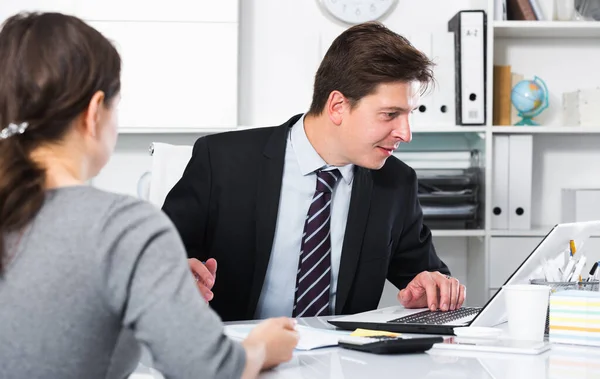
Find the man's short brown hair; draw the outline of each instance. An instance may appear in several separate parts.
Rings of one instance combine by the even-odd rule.
[[[405,38],[377,22],[367,22],[349,28],[336,38],[328,50],[319,67],[315,77],[312,103],[308,113],[312,115],[321,115],[331,91],[338,90],[350,101],[352,107],[362,98],[374,92],[379,84],[395,82],[421,82],[423,93],[433,81],[433,62],[423,53],[417,49]]]

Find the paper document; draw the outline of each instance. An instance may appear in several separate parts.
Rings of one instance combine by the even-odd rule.
[[[296,350],[310,350],[318,348],[338,345],[338,342],[341,337],[350,335],[350,331],[342,331],[313,328],[301,325],[297,325],[296,329],[299,333],[300,337]],[[245,339],[252,329],[258,325],[256,324],[234,324],[234,325],[225,325],[225,334],[232,338],[232,339],[241,340]]]

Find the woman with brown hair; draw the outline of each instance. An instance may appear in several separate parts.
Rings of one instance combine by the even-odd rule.
[[[168,378],[208,378],[255,377],[260,370],[290,359],[298,338],[293,321],[286,318],[268,320],[258,326],[241,345],[224,336],[222,322],[202,299],[187,265],[185,251],[177,232],[166,216],[149,204],[133,198],[101,191],[85,185],[108,161],[117,140],[117,109],[120,98],[120,57],[112,44],[97,31],[77,18],[55,13],[15,15],[7,20],[0,31],[0,297],[0,378],[124,378],[136,367],[137,357],[130,360],[128,369],[117,370],[114,363],[124,358],[115,353],[117,345],[129,332],[152,352],[156,368]]]

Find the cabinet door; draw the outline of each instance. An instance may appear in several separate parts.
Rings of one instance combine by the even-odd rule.
[[[20,12],[30,12],[34,11],[45,12],[53,11],[68,14],[74,14],[76,11],[76,0],[19,0],[15,1],[11,0],[2,0],[0,3],[0,23],[9,17]]]
[[[105,21],[174,21],[197,22],[238,22],[238,0],[171,0],[167,1],[129,0],[71,0],[76,2],[76,14],[86,20]]]
[[[117,45],[122,59],[122,100],[119,108],[120,128],[234,128],[237,123],[237,23],[172,23],[150,22],[89,22]]]
[[[489,270],[490,272],[490,288],[495,289],[500,288],[513,273],[524,261],[541,241],[542,237],[494,237],[491,239],[490,260]]]

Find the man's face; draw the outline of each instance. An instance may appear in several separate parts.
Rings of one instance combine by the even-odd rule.
[[[344,110],[339,136],[342,148],[341,152],[348,161],[356,165],[371,169],[380,169],[388,158],[401,142],[410,142],[412,138],[409,119],[411,113],[418,103],[419,99],[419,88],[417,83],[394,82],[379,85],[374,93],[364,97],[351,110],[349,106]]]

